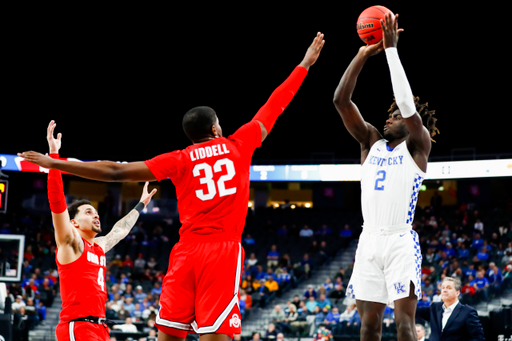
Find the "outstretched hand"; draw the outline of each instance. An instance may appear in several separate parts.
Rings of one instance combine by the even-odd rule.
[[[24,158],[25,161],[33,163],[41,167],[49,169],[53,167],[52,166],[54,159],[53,159],[47,155],[44,155],[40,153],[33,151],[29,151],[21,153],[17,153],[18,156]]]
[[[314,64],[315,64],[325,43],[324,37],[324,33],[318,32],[312,43],[309,47],[302,61],[299,65],[309,70],[309,67]]]
[[[61,142],[62,134],[60,133],[57,134],[57,138],[54,137],[54,130],[56,126],[55,120],[51,120],[49,124],[47,130],[47,142],[48,140],[49,150],[50,154],[58,153],[60,149],[62,143]]]
[[[149,182],[145,182],[144,189],[143,187],[143,192],[141,197],[140,202],[144,203],[145,206],[147,206],[151,200],[153,196],[157,191],[157,189],[156,188],[151,191],[151,193],[148,193],[148,186]]]
[[[389,12],[385,14],[385,20],[380,20],[383,33],[383,40],[382,38],[384,49],[392,47],[397,47],[397,45],[400,33],[405,30],[398,28],[398,14],[394,15]]]

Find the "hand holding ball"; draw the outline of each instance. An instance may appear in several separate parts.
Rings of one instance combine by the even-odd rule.
[[[389,9],[383,6],[377,6],[372,6],[364,10],[360,15],[357,21],[357,33],[364,43],[371,45],[378,43],[382,38],[383,35],[380,20],[385,20],[385,14],[389,13],[393,14]]]

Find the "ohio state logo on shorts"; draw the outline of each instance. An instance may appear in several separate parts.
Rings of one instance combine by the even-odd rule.
[[[241,321],[239,317],[236,313],[234,313],[229,321],[229,325],[230,327],[239,328],[241,324]]]

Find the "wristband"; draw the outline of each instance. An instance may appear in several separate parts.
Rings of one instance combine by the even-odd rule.
[[[50,169],[48,175],[47,180],[48,184],[47,186],[48,196],[50,208],[53,213],[63,213],[67,208],[66,198],[65,198],[61,173],[59,170],[54,169]],[[53,153],[49,155],[54,159],[59,159],[59,153]]]
[[[139,212],[139,215],[145,207],[145,204],[142,202],[140,202],[133,208]]]

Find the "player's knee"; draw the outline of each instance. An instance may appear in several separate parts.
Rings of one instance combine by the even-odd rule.
[[[363,323],[362,322],[360,332],[363,337],[373,339],[376,338],[380,338],[382,331],[382,324],[380,323]],[[369,337],[372,336],[374,337]]]

